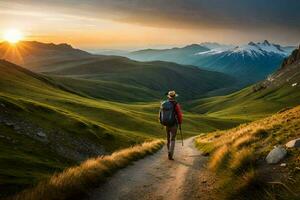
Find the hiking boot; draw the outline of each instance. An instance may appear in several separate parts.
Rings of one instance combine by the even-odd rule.
[[[168,153],[168,159],[170,160],[174,160],[172,156],[171,157],[171,153]]]

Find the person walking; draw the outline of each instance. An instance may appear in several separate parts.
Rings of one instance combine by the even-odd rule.
[[[174,160],[173,157],[174,153],[176,136],[178,128],[178,126],[181,127],[182,122],[183,118],[181,108],[179,104],[176,100],[177,95],[175,91],[169,91],[167,94],[167,100],[162,102],[161,105],[159,113],[159,117],[160,123],[166,127],[167,140],[168,158],[170,160]]]

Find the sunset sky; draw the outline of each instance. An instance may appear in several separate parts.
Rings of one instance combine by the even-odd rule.
[[[126,49],[150,47],[157,47],[180,46],[191,43],[212,42],[235,44],[246,43],[251,40],[256,41],[267,39],[273,42],[288,45],[298,45],[300,41],[300,0],[294,0],[85,0],[18,0],[10,1],[0,0],[0,29],[2,36],[6,30],[16,29],[23,33],[25,40],[36,40],[45,42],[68,43],[81,48],[99,48]]]

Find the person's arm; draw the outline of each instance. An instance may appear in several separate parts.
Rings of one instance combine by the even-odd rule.
[[[180,105],[177,103],[175,108],[177,116],[178,123],[181,124],[182,124],[183,116]]]

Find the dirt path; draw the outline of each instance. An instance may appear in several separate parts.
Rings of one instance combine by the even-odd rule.
[[[174,200],[185,199],[189,200],[194,199],[213,199],[212,194],[214,184],[216,180],[205,168],[206,158],[202,156],[199,151],[194,148],[193,142],[193,138],[190,138],[185,141],[184,147],[181,146],[180,142],[176,142],[175,161],[169,161],[167,158],[167,151],[165,147],[157,153],[142,160],[136,162],[132,165],[126,168],[121,170],[108,180],[107,182],[90,194],[88,199],[93,200],[115,200],[119,199],[124,200],[156,200],[163,199]]]

